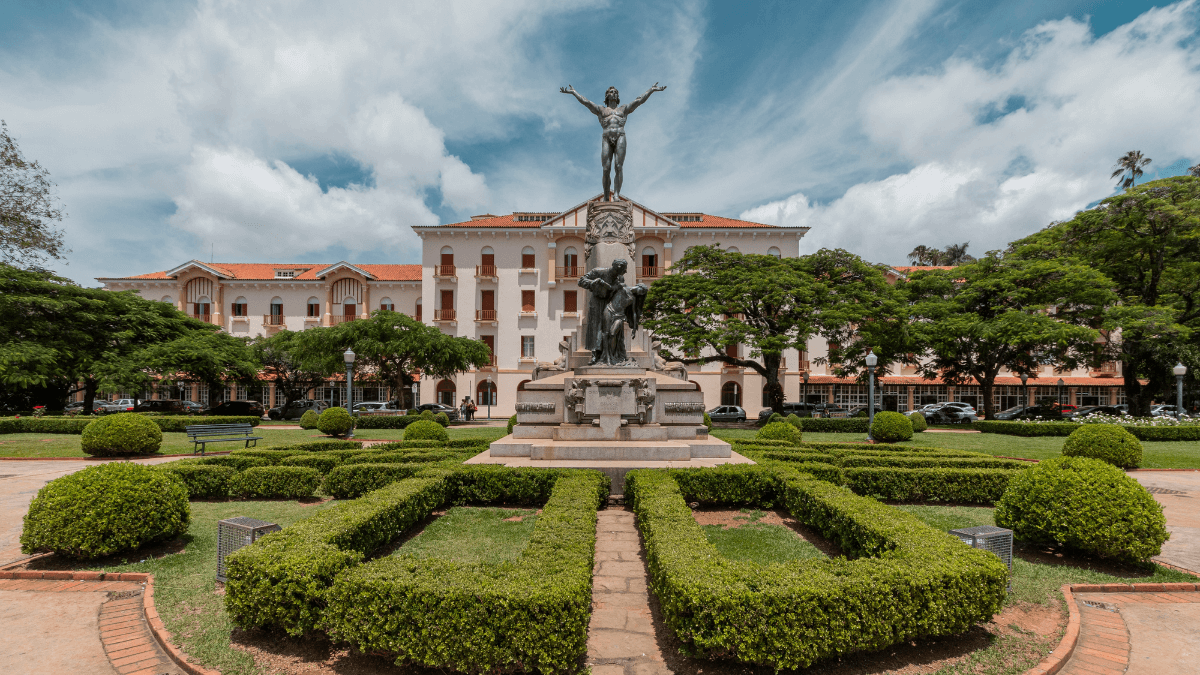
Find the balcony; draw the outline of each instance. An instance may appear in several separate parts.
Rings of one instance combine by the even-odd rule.
[[[642,279],[653,279],[661,277],[663,269],[655,266],[642,266],[637,268],[637,278]]]
[[[480,279],[489,279],[496,280],[498,279],[497,268],[495,265],[477,265],[475,276]]]
[[[434,278],[444,280],[457,280],[455,265],[436,265],[434,268]]]
[[[573,318],[578,319],[580,315],[579,311],[574,310],[568,311],[569,310],[564,310],[561,315],[563,319],[569,318]]]
[[[535,267],[521,267],[518,271],[519,274],[536,274],[539,268]]]
[[[810,365],[810,361],[805,359],[806,360],[800,360],[798,364],[798,370],[801,372],[811,372]]]
[[[434,322],[452,322],[456,321],[456,311],[453,309],[434,309]]]
[[[1090,377],[1107,378],[1117,377],[1118,372],[1118,364],[1115,362],[1106,362],[1098,368],[1094,369],[1090,372]]]
[[[475,322],[495,322],[497,319],[497,311],[493,309],[494,310],[476,310]]]
[[[583,273],[583,267],[577,266],[560,266],[556,267],[556,277],[560,279],[576,279],[581,277]]]
[[[332,315],[330,318],[330,325],[336,325],[348,322],[353,321],[359,318],[357,315]]]
[[[198,313],[189,314],[190,317],[207,323],[212,323],[212,315],[209,313],[200,314]]]
[[[275,314],[270,314],[266,315],[263,315],[263,326],[274,326],[279,327],[285,325],[285,318],[283,315]]]

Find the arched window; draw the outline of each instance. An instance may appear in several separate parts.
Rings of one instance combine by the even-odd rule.
[[[161,302],[168,303],[173,305],[174,303],[172,296],[168,295],[161,298]]]
[[[658,271],[658,255],[654,248],[650,247],[645,247],[642,252],[641,268],[639,277],[655,277],[659,276]]]
[[[193,317],[197,318],[208,323],[211,319],[211,302],[209,297],[205,295],[197,298],[193,305]]]
[[[577,251],[574,247],[567,247],[563,253],[564,277],[575,277],[580,276],[579,268],[579,263]]]
[[[453,407],[456,406],[456,387],[453,381],[445,379],[438,383],[436,391],[437,393],[437,402],[441,404]]]
[[[481,407],[490,405],[494,406],[498,405],[497,400],[497,388],[495,382],[489,382],[485,380],[478,383],[476,394],[476,405]]]
[[[413,317],[416,321],[422,321],[422,299],[418,298],[415,303],[415,309]]]
[[[767,252],[767,254],[781,259],[781,252],[779,248],[775,247],[770,247]]]
[[[740,253],[739,249],[737,247],[731,246],[726,249],[728,253]]]
[[[456,274],[453,249],[449,246],[445,246],[441,249],[440,258],[440,264],[435,270],[435,276],[443,276],[452,277]]]
[[[522,249],[522,258],[521,267],[524,269],[531,269],[536,267],[536,258],[534,249],[530,246],[527,246]]]
[[[239,296],[232,304],[232,316],[237,317],[244,317],[248,316],[248,304],[245,297]]]
[[[721,392],[721,404],[725,405],[742,406],[742,388],[738,383],[730,381],[725,383],[722,387]]]
[[[395,311],[395,306],[391,299],[387,297],[385,297],[380,300],[380,309],[387,311]]]
[[[495,261],[495,256],[493,248],[489,246],[481,248],[481,265],[480,274],[483,276],[496,276]]]
[[[281,298],[277,296],[271,300],[270,307],[270,314],[267,320],[268,325],[273,325],[278,326],[284,324],[283,302]]]
[[[525,385],[532,381],[533,380],[524,380],[519,383],[517,387],[517,391],[525,391],[526,389]]]
[[[307,301],[307,309],[306,316],[310,318],[318,318],[321,316],[320,305],[320,300],[316,297],[310,297]]]

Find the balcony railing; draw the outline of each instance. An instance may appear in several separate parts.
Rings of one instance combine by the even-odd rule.
[[[456,269],[455,265],[438,265],[434,267],[434,278],[456,278]]]
[[[456,321],[456,311],[453,309],[434,309],[434,321]]]
[[[581,277],[583,273],[583,267],[577,266],[560,266],[556,267],[556,277],[563,279],[572,279]]]
[[[654,266],[642,266],[638,268],[637,278],[659,278],[662,274],[662,268]]]
[[[476,314],[475,321],[496,321],[497,311],[493,309],[494,310],[476,310]]]
[[[355,320],[359,318],[357,315],[331,315],[331,325],[335,325],[344,323]]]
[[[1092,370],[1090,375],[1093,377],[1114,377],[1117,375],[1118,365],[1116,362],[1106,362],[1099,367]]]
[[[478,265],[476,268],[476,278],[497,278],[497,267],[494,265]]]
[[[272,314],[263,315],[263,325],[270,326],[280,326],[285,325],[285,319],[284,315]]]
[[[189,315],[193,318],[200,320],[207,323],[211,323],[212,315],[209,313],[200,314],[198,313],[193,313]]]

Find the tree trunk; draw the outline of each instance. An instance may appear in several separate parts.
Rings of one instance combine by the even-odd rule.
[[[84,379],[84,386],[85,395],[84,402],[84,407],[81,413],[88,415],[93,414],[93,410],[97,389],[97,382],[93,379]]]
[[[773,412],[784,415],[784,393],[783,388],[779,381],[779,369],[782,358],[781,354],[763,354],[764,376],[766,381],[765,390],[766,395]]]
[[[984,399],[983,403],[984,417],[989,420],[993,419],[994,413],[994,400],[993,396],[994,382],[994,376],[992,377],[986,377],[982,379],[976,377],[976,381],[980,386],[982,395]]]

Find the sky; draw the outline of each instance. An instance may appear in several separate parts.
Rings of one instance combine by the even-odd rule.
[[[800,253],[836,246],[875,262],[902,265],[912,247],[969,242],[973,254],[1000,248],[1115,193],[1114,163],[1130,149],[1152,158],[1143,180],[1182,174],[1200,160],[1200,1],[1170,3],[1051,0],[695,2],[541,0],[408,2],[287,0],[163,2],[41,0],[0,4],[0,115],[25,154],[49,170],[66,213],[62,226],[71,254],[51,267],[80,283],[169,269],[188,261],[417,263],[421,245],[411,226],[463,221],[476,214],[563,210],[600,192],[599,122],[560,88],[569,84],[595,102],[613,84],[627,103],[657,82],[667,86],[629,117],[623,194],[658,211],[700,211],[772,224],[808,226]]]

